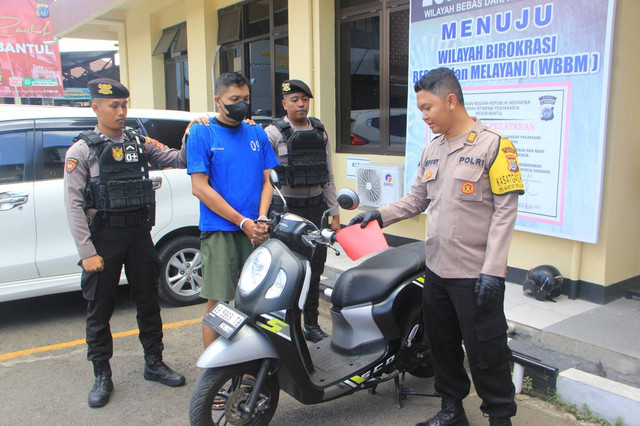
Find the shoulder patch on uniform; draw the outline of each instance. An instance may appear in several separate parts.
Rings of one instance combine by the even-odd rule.
[[[155,146],[160,150],[162,151],[167,149],[168,147],[164,144],[154,139],[149,137],[145,137],[145,143],[149,143]]]
[[[74,158],[68,158],[66,161],[65,169],[67,173],[71,173],[72,172],[76,169],[78,162],[78,160]]]
[[[501,195],[517,191],[520,195],[524,194],[524,189],[516,151],[511,142],[508,138],[501,138],[499,144],[497,155],[489,171],[489,176],[492,192],[497,195]]]

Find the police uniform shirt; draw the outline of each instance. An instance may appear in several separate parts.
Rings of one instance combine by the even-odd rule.
[[[98,183],[100,177],[98,153],[96,148],[91,149],[84,139],[80,139],[67,150],[65,158],[64,187],[65,191],[64,195],[66,210],[71,232],[75,241],[81,260],[98,254],[90,238],[90,232],[86,217],[94,214],[96,209],[86,208],[84,200],[84,194],[88,183]],[[186,167],[186,151],[183,145],[182,150],[172,149],[157,141],[148,137],[140,136],[144,138],[143,147],[149,163],[167,167],[173,167],[182,168]],[[93,131],[115,143],[119,143],[129,140],[124,133],[117,137],[108,138],[96,127]]]
[[[427,219],[426,261],[428,268],[442,278],[476,278],[482,273],[505,278],[507,266],[507,257],[517,213],[518,192],[510,192],[503,195],[494,195],[491,189],[488,172],[496,157],[502,136],[494,131],[485,128],[479,119],[469,132],[451,139],[440,136],[428,143],[422,154],[419,166],[410,193],[395,202],[380,208],[381,217],[385,226],[418,214],[428,208]]]
[[[325,145],[328,170],[329,172],[327,184],[323,186],[319,185],[311,186],[297,186],[292,188],[284,182],[280,190],[283,196],[295,198],[308,198],[323,195],[328,206],[333,206],[337,206],[337,198],[331,161],[331,149],[327,134],[325,130]],[[271,124],[265,128],[267,134],[280,163],[280,164],[288,164],[288,153],[286,141],[283,135],[275,125]],[[305,126],[298,126],[292,123],[286,115],[284,120],[291,125],[291,129],[295,132],[301,130],[311,130],[314,129],[308,119]],[[339,207],[334,207],[330,213],[333,217],[339,215]]]

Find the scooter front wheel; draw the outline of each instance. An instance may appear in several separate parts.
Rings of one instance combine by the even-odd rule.
[[[268,425],[275,412],[279,398],[279,386],[277,377],[267,377],[261,388],[253,412],[247,413],[245,408],[253,389],[254,378],[258,375],[260,360],[246,363],[217,368],[207,369],[199,379],[194,390],[190,401],[189,416],[191,425],[205,426],[232,425],[242,425],[259,426]]]

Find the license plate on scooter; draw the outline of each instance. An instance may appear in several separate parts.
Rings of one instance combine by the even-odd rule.
[[[226,338],[231,339],[242,327],[247,320],[248,316],[224,302],[218,302],[210,312],[203,318],[203,322],[208,326]]]

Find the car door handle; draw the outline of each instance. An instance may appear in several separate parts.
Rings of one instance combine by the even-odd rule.
[[[25,204],[28,200],[29,194],[21,192],[5,192],[0,194],[0,210],[8,210],[13,208],[19,205]]]
[[[162,184],[162,177],[158,176],[151,178],[152,182],[152,186],[153,190],[157,190],[161,188]]]

